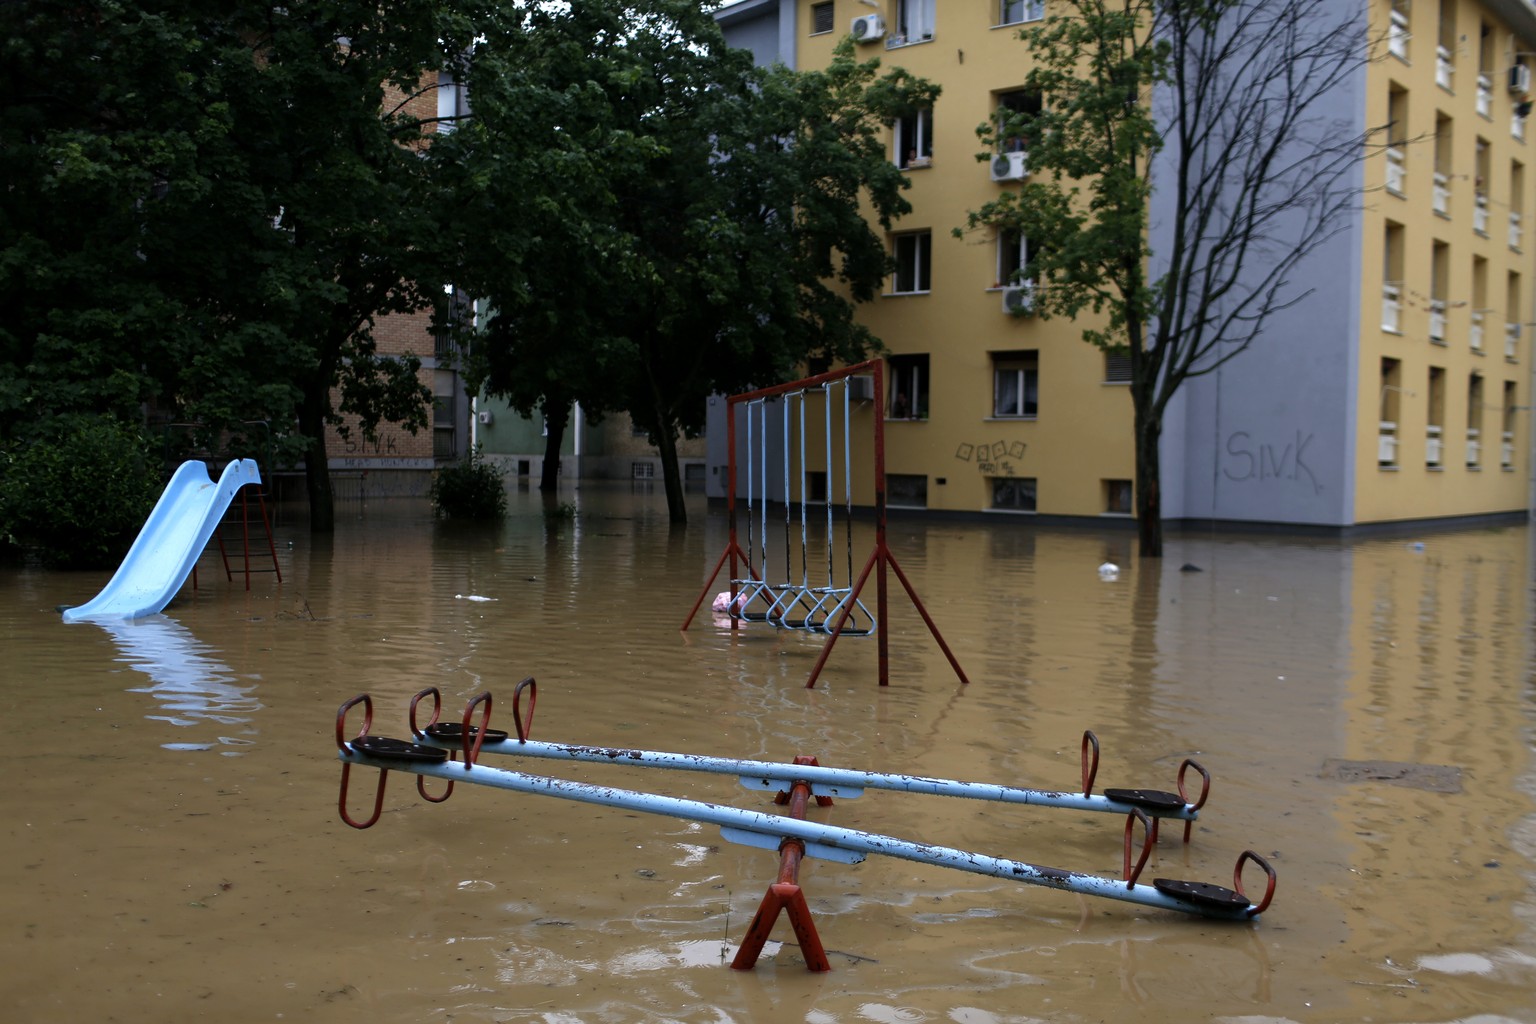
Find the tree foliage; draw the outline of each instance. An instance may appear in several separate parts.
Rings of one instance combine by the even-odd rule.
[[[306,459],[314,528],[332,528],[324,428],[350,415],[369,433],[384,419],[424,427],[430,392],[417,381],[418,360],[380,357],[370,330],[380,315],[424,308],[435,288],[420,259],[437,227],[433,179],[418,153],[421,122],[385,102],[388,88],[409,94],[429,84],[473,38],[465,5],[422,0],[328,0],[287,6],[251,2],[89,0],[63,5],[37,0],[11,0],[0,13],[0,220],[0,438],[47,433],[53,417],[80,410],[203,423],[214,437],[247,421],[267,421],[281,451]]]
[[[987,225],[1019,232],[1029,240],[1030,259],[1023,275],[1037,281],[1036,308],[1045,316],[1099,315],[1082,335],[1091,344],[1131,356],[1136,466],[1136,501],[1142,555],[1162,553],[1159,443],[1165,410],[1184,381],[1213,371],[1259,339],[1270,316],[1304,299],[1306,292],[1292,282],[1295,270],[1346,224],[1359,192],[1352,176],[1367,142],[1341,96],[1369,56],[1362,11],[1326,0],[1060,0],[1041,23],[1023,31],[1034,60],[1024,85],[1044,98],[1041,112],[1008,116],[977,131],[988,145],[1019,137],[1027,143],[1028,180],[970,215],[969,227]]]
[[[863,215],[862,201],[883,228],[910,208],[901,194],[906,183],[883,149],[883,124],[899,112],[933,101],[937,89],[898,70],[881,74],[875,62],[859,63],[845,46],[826,70],[809,72],[753,68],[749,53],[727,48],[714,20],[691,0],[604,0],[579,5],[537,5],[503,9],[504,25],[477,45],[469,76],[475,116],[433,157],[454,162],[470,187],[458,192],[466,230],[461,275],[471,291],[488,296],[496,315],[473,343],[475,363],[488,388],[526,412],[540,406],[554,428],[559,411],[575,399],[590,413],[625,409],[661,451],[670,512],[676,521],[685,517],[675,440],[702,430],[708,395],[791,378],[808,357],[857,360],[876,342],[853,317],[853,303],[873,297],[890,267],[884,242]]]

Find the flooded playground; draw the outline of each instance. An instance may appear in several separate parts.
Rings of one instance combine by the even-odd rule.
[[[689,528],[671,531],[662,494],[624,485],[567,491],[575,516],[546,518],[538,495],[516,489],[502,526],[434,523],[424,502],[341,504],[334,538],[311,538],[301,509],[282,508],[275,534],[282,575],[227,582],[215,551],[165,613],[125,624],[63,623],[55,607],[87,601],[110,576],[0,567],[5,702],[11,722],[0,858],[0,1017],[9,1022],[303,1021],[307,1022],[955,1022],[1536,1022],[1536,769],[1533,765],[1533,533],[1523,526],[1340,541],[1198,534],[1171,537],[1161,563],[1137,563],[1131,532],[1039,529],[1004,516],[976,524],[893,519],[889,544],[972,682],[962,685],[897,585],[890,600],[891,686],[879,688],[873,638],[840,638],[814,690],[804,687],[825,637],[752,623],[735,632],[704,618],[678,631],[727,540],[725,517],[694,496]],[[526,675],[539,680],[533,739],[823,765],[1075,792],[1083,730],[1101,740],[1098,787],[1172,789],[1182,760],[1195,757],[1214,778],[1189,846],[1169,822],[1144,874],[1228,885],[1242,851],[1258,851],[1279,874],[1274,902],[1256,922],[1222,922],[877,856],[855,865],[808,857],[799,875],[832,970],[813,974],[784,919],[752,972],[728,967],[779,864],[775,852],[726,842],[714,825],[465,785],[440,805],[421,800],[408,774],[391,773],[380,822],[361,832],[338,820],[337,706],[363,690],[375,700],[373,733],[404,738],[410,695],[437,685],[449,719],[484,689],[497,696],[491,726],[510,730],[512,688]],[[1123,817],[874,790],[807,812],[814,821],[1116,879],[1123,868]],[[776,813],[769,795],[722,776],[604,765],[499,761],[530,772]],[[350,807],[365,816],[377,773],[355,769]],[[872,540],[861,524],[852,545],[859,560]]]

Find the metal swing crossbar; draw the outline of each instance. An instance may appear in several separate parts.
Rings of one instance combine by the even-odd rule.
[[[1275,872],[1260,855],[1248,849],[1237,859],[1232,890],[1206,883],[1161,879],[1142,885],[1138,879],[1157,839],[1156,818],[1169,817],[1192,823],[1209,792],[1210,774],[1190,760],[1181,765],[1178,797],[1147,798],[1148,791],[1107,791],[1095,798],[1090,790],[1098,765],[1098,739],[1084,734],[1084,793],[1072,794],[823,767],[812,758],[797,758],[794,764],[538,742],[528,738],[537,696],[536,682],[529,678],[518,685],[512,698],[516,737],[489,728],[492,698],[488,691],[469,701],[460,722],[439,722],[441,698],[435,687],[418,692],[410,703],[409,725],[416,742],[369,735],[373,717],[372,698],[363,693],[339,706],[335,738],[342,769],[338,808],[342,821],[355,828],[370,828],[381,816],[388,771],[415,773],[419,795],[436,804],[448,799],[458,781],[719,825],[726,840],[780,852],[780,875],[769,888],[732,966],[750,970],[779,914],[787,911],[811,970],[830,970],[798,881],[799,860],[808,855],[845,863],[860,863],[869,853],[1217,919],[1251,920],[1270,905],[1276,882]],[[1052,807],[1126,814],[1121,880],[807,821],[804,816],[810,798],[827,807],[835,797],[854,798],[867,788],[974,798]],[[787,816],[494,768],[478,763],[485,753],[732,774],[748,788],[776,791],[776,802],[790,805]],[[346,808],[352,766],[380,769],[371,816],[358,822]],[[1267,874],[1266,893],[1256,905],[1244,893],[1241,875],[1251,861]],[[1204,779],[1199,799],[1187,803],[1183,779],[1185,767],[1194,767]],[[359,733],[347,739],[347,712],[363,703],[365,720]],[[430,696],[434,704],[431,719],[424,727],[417,722],[418,703]],[[424,784],[428,777],[447,781],[443,794],[429,795]],[[1140,854],[1133,865],[1134,830],[1139,821],[1143,830]],[[522,719],[521,698],[526,691],[530,698],[527,723]]]
[[[866,373],[872,382],[869,397],[878,402],[884,393],[883,361],[869,360],[843,369],[728,397],[727,423],[727,508],[729,539],[681,628],[686,632],[728,561],[730,588],[726,608],[732,630],[743,621],[761,621],[783,628],[826,634],[827,639],[806,683],[813,688],[838,638],[843,635],[876,635],[880,686],[889,685],[888,631],[882,628],[888,609],[888,571],[893,571],[962,684],[969,681],[887,544],[883,413],[874,409],[872,446],[875,535],[875,546],[855,581],[852,554],[852,388]],[[768,582],[768,402],[783,400],[782,435],[785,576],[791,575],[793,558],[792,463],[799,466],[800,581]],[[806,403],[812,393],[823,397],[826,482],[824,498],[827,574],[825,586],[812,586],[807,556],[811,540],[808,492]],[[834,554],[836,530],[832,504],[834,453],[833,389],[840,387],[846,566],[845,585],[837,585]],[[743,549],[737,529],[737,406],[745,406],[747,545]],[[859,598],[873,573],[876,591],[876,612],[872,614]],[[795,463],[791,424],[798,404],[799,458]]]

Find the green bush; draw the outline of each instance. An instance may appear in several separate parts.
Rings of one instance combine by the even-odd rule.
[[[485,461],[481,448],[477,445],[459,465],[438,470],[430,489],[430,497],[437,513],[447,518],[490,520],[500,519],[506,515],[508,501],[501,469]]]
[[[137,427],[102,415],[61,418],[53,428],[31,442],[17,445],[0,454],[0,536],[51,566],[61,568],[103,568],[118,565],[154,506],[162,485],[156,464],[147,458],[148,445]]]

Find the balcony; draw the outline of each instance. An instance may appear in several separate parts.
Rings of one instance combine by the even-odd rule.
[[[1473,216],[1473,228],[1476,233],[1487,237],[1488,231],[1488,199],[1485,193],[1478,193],[1475,197]]]
[[[1526,118],[1516,111],[1511,117],[1511,137],[1517,141],[1525,142],[1525,124]]]
[[[1398,440],[1396,436],[1397,423],[1389,421],[1380,421],[1379,426],[1378,449],[1378,465],[1383,466],[1396,466]]]
[[[1433,198],[1433,212],[1441,216],[1449,216],[1450,187],[1448,174],[1437,171],[1434,175]]]
[[[1432,424],[1427,426],[1426,437],[1426,465],[1430,467],[1442,467],[1444,444],[1442,434],[1443,428],[1437,424]]]
[[[1519,212],[1511,211],[1508,216],[1509,221],[1508,230],[1508,245],[1510,249],[1519,252],[1521,248],[1523,231],[1521,223],[1522,217]]]
[[[1475,310],[1470,313],[1470,321],[1468,335],[1470,349],[1475,353],[1483,353],[1484,346],[1483,311]]]
[[[1431,341],[1440,344],[1445,344],[1446,328],[1446,301],[1442,299],[1431,299],[1429,317],[1429,336]]]
[[[1393,333],[1401,333],[1400,319],[1401,315],[1401,309],[1400,288],[1394,283],[1384,283],[1383,288],[1382,321],[1383,330]]]
[[[1492,82],[1486,73],[1479,73],[1477,80],[1476,103],[1476,113],[1483,117],[1491,119]]]
[[[1454,68],[1451,51],[1446,46],[1438,46],[1437,50],[1436,65],[1436,85],[1448,91],[1453,91],[1453,78]]]
[[[1469,428],[1467,432],[1466,453],[1466,466],[1474,469],[1480,465],[1481,452],[1480,431],[1476,428]]]
[[[1387,161],[1385,183],[1387,190],[1399,196],[1404,195],[1405,187],[1405,155],[1404,150],[1395,146],[1391,146],[1386,149],[1386,157]]]

